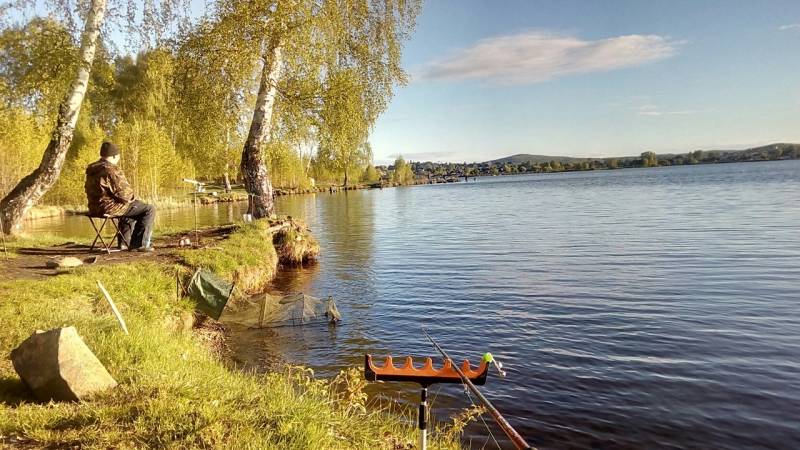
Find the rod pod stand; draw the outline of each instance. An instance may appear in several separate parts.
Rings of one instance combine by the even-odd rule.
[[[441,368],[437,369],[433,367],[433,363],[431,357],[427,357],[422,368],[414,367],[412,357],[408,355],[405,359],[405,364],[401,367],[394,367],[392,356],[387,356],[382,366],[377,366],[373,363],[371,355],[365,354],[364,378],[369,381],[390,381],[415,382],[421,385],[420,401],[418,418],[419,438],[419,450],[427,450],[427,426],[428,422],[427,403],[427,389],[431,384],[440,383],[462,383],[461,377],[452,364],[451,360],[447,359]],[[477,369],[471,368],[469,361],[464,360],[460,370],[473,383],[477,385],[484,385],[488,374],[488,363],[483,359]]]
[[[420,399],[418,419],[418,427],[420,431],[419,436],[419,450],[426,450],[427,446],[427,386],[423,385],[421,389],[421,394]]]

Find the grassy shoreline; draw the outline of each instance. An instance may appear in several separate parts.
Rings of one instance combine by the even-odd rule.
[[[414,411],[389,404],[377,405],[368,400],[362,390],[364,383],[359,370],[346,371],[334,380],[315,379],[309,369],[292,367],[280,372],[261,375],[238,371],[218,357],[196,330],[187,329],[185,318],[194,308],[187,299],[176,299],[174,272],[180,267],[211,266],[227,279],[272,277],[278,261],[268,223],[243,225],[215,244],[216,249],[178,251],[170,261],[138,261],[100,266],[85,266],[73,272],[41,280],[0,280],[0,321],[5,325],[0,331],[0,350],[6,354],[36,330],[73,325],[121,386],[84,403],[44,403],[35,402],[17,376],[7,358],[0,359],[0,446],[6,444],[33,448],[73,446],[84,448],[131,448],[154,447],[183,448],[402,448],[415,441]],[[95,286],[97,279],[104,284],[116,301],[132,334],[123,335]],[[433,433],[432,448],[459,448],[458,429],[448,428]],[[250,254],[275,256],[238,259],[245,247]]]

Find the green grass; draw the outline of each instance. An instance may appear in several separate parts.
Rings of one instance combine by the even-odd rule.
[[[179,250],[175,252],[185,264],[193,268],[201,267],[212,270],[217,274],[235,283],[242,291],[254,293],[262,291],[269,283],[277,272],[278,257],[272,242],[272,236],[267,234],[266,230],[269,226],[268,221],[256,221],[250,224],[244,224],[238,229],[223,240],[209,248],[200,249]]]
[[[359,371],[350,372],[335,382],[314,379],[307,369],[296,368],[264,375],[247,374],[230,368],[218,360],[189,332],[169,327],[170,318],[184,314],[192,308],[188,301],[175,299],[173,268],[148,261],[129,264],[88,268],[46,280],[21,280],[0,282],[0,353],[5,355],[36,330],[73,325],[120,385],[107,393],[82,403],[36,403],[16,376],[9,359],[0,359],[0,435],[30,440],[35,447],[79,445],[83,448],[294,448],[393,448],[398,443],[415,442],[413,411],[403,410],[406,420],[387,409],[367,406]],[[121,310],[131,334],[124,336],[96,286],[96,280],[101,280]],[[433,448],[457,448],[457,441],[451,434],[434,435]]]

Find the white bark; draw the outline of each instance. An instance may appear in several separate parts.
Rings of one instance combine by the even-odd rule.
[[[104,18],[107,6],[107,0],[92,0],[81,39],[80,62],[76,78],[73,82],[71,91],[68,96],[65,102],[67,113],[67,126],[74,130],[77,122],[82,103],[86,93],[97,46],[97,41]]]
[[[18,230],[24,216],[31,207],[35,205],[56,182],[63,167],[67,151],[71,143],[83,100],[87,90],[96,51],[97,41],[106,12],[107,0],[91,0],[81,40],[79,63],[77,73],[65,98],[60,106],[56,125],[39,166],[30,174],[23,178],[7,196],[0,201],[0,216],[3,220],[3,232],[9,234]]]
[[[280,42],[272,41],[264,58],[264,66],[262,70],[262,77],[253,117],[248,137],[248,141],[252,140],[255,145],[260,147],[270,139],[272,120],[274,105],[277,94],[277,85],[281,74],[283,63],[283,50]]]
[[[274,38],[269,41],[264,57],[264,62],[259,89],[249,133],[244,146],[241,163],[241,170],[247,192],[250,196],[249,212],[256,218],[270,217],[274,212],[273,193],[272,186],[262,152],[263,145],[270,140],[275,99],[277,95],[277,85],[280,79],[283,65],[283,51],[282,44],[279,39]]]

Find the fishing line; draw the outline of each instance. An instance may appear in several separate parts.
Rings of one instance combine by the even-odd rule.
[[[483,423],[489,435],[486,441],[482,447],[483,449],[488,444],[489,440],[493,440],[498,449],[502,449],[493,434],[485,420],[482,412],[479,417]],[[477,407],[472,397],[466,384],[462,382],[462,386],[463,386],[469,400],[473,407]]]
[[[532,449],[533,447],[527,443],[523,437],[516,431],[492,404],[474,385],[459,367],[439,345],[434,341],[425,328],[421,328],[424,334],[446,361],[449,361],[453,369],[462,380],[462,384],[469,388],[481,402],[492,416],[498,425],[511,440],[518,449]],[[484,357],[484,362],[488,364],[492,357],[488,352]]]

